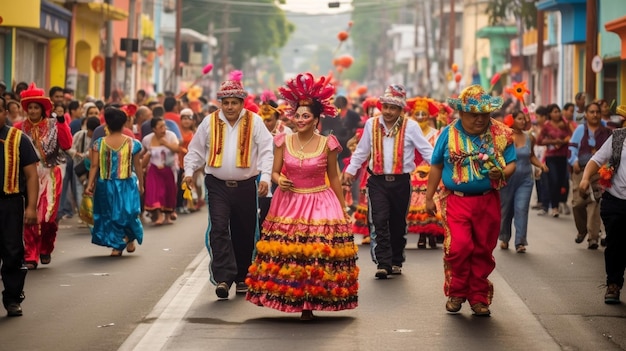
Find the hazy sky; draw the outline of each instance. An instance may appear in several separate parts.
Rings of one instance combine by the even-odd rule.
[[[286,0],[286,4],[281,6],[283,9],[296,12],[313,13],[334,13],[343,12],[351,8],[349,0],[344,0],[338,1],[341,3],[339,8],[328,8],[328,3],[332,1],[326,0]]]

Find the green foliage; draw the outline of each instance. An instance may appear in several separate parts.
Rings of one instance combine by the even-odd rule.
[[[510,18],[521,18],[522,22],[526,28],[536,28],[537,22],[537,17],[536,0],[489,0],[487,7],[487,13],[489,18],[489,22],[491,26],[510,24]]]
[[[276,56],[279,49],[285,45],[290,35],[296,27],[287,20],[284,13],[273,0],[255,0],[256,5],[247,0],[228,0],[229,6],[222,0],[185,0],[182,15],[183,27],[190,28],[204,34],[208,34],[208,25],[211,20],[214,24],[215,35],[220,42],[222,35],[218,32],[224,28],[224,14],[229,12],[229,28],[239,28],[238,32],[229,33],[229,43],[228,54],[230,62],[237,68],[241,68],[244,62],[249,58],[261,55]],[[236,3],[244,1],[241,5]]]

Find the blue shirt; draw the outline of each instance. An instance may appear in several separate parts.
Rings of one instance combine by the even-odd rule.
[[[449,140],[449,128],[453,127],[458,124],[454,122],[452,124],[444,128],[438,138],[434,148],[431,160],[431,165],[439,165],[443,164],[442,180],[445,187],[452,191],[458,191],[468,193],[480,193],[492,189],[491,180],[485,175],[482,179],[478,179],[465,183],[456,184],[452,179],[453,171],[453,164],[449,161],[450,155],[448,146]],[[506,165],[517,160],[516,151],[513,142],[504,149],[503,155]],[[459,121],[458,128],[461,133],[465,133]]]
[[[71,121],[69,127],[70,125],[70,130],[72,134],[73,135],[74,135],[79,131],[81,130],[82,124],[85,118],[83,117],[76,119]]]

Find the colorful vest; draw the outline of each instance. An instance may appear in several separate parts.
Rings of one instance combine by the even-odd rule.
[[[21,140],[22,132],[16,128],[9,128],[6,140],[4,140],[4,159],[5,163],[4,167],[5,169],[3,183],[4,184],[3,189],[4,194],[15,194],[19,193],[19,172],[20,162],[19,147]]]
[[[220,109],[210,114],[209,129],[207,164],[209,167],[218,168],[222,166],[226,129],[226,123],[219,118]],[[236,168],[249,168],[251,164],[252,140],[254,121],[253,115],[250,111],[246,110],[238,125],[238,149],[236,163]]]
[[[452,165],[453,174],[452,179],[456,184],[467,183],[473,180],[482,179],[486,176],[491,168],[496,168],[502,172],[506,164],[503,154],[506,147],[513,142],[512,134],[512,130],[502,123],[497,121],[492,118],[490,125],[487,131],[481,135],[473,138],[457,129],[456,125],[461,123],[460,119],[449,127],[448,144],[449,152],[450,156],[449,161]],[[492,181],[492,185],[494,189],[499,189],[507,184],[503,177],[496,181]],[[475,144],[478,139],[479,145]]]
[[[384,125],[377,120],[374,120],[372,128],[372,156],[373,168],[372,172],[376,175],[380,175],[384,174],[384,166],[383,139],[385,135],[385,130]],[[402,121],[400,125],[393,128],[389,133],[395,134],[394,139],[394,147],[392,165],[392,174],[403,174],[404,155],[404,141],[406,128],[408,119],[401,117]],[[397,131],[393,130],[398,127]]]

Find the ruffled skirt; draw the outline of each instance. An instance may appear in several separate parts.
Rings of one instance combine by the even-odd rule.
[[[246,282],[249,288],[246,299],[253,303],[286,312],[300,312],[304,310],[338,311],[357,307],[358,276],[359,270],[356,264],[357,254],[357,247],[354,243],[350,222],[346,217],[333,191],[329,189],[313,193],[303,193],[285,192],[278,189],[274,195],[269,212],[263,225],[262,235],[256,246],[256,256],[249,270]]]
[[[430,214],[425,211],[426,193],[428,180],[427,176],[423,178],[419,176],[418,172],[414,172],[411,176],[411,196],[408,214],[407,215],[407,232],[413,234],[429,234],[437,236],[443,236],[444,232],[442,220],[442,217],[439,211],[434,215]],[[435,196],[435,201],[437,204],[437,208],[440,209],[438,202],[438,196]]]

